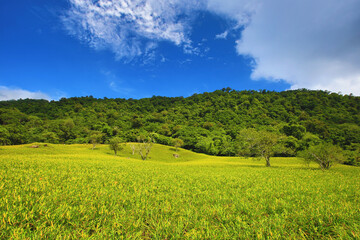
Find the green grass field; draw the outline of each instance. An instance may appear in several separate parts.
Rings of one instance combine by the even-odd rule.
[[[338,165],[327,171],[321,171],[316,165],[305,166],[299,158],[272,158],[272,168],[265,168],[264,162],[232,157],[215,157],[198,154],[181,149],[178,158],[173,158],[174,148],[155,144],[148,160],[142,161],[138,155],[132,155],[128,145],[117,157],[104,144],[91,151],[91,145],[50,145],[46,147],[30,148],[31,145],[0,147],[0,239],[44,239],[79,239],[83,238],[102,239],[278,239],[360,239],[360,168]]]

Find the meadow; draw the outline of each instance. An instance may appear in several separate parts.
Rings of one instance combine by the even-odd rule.
[[[306,239],[360,239],[360,168],[342,165],[338,165],[326,171],[322,171],[315,165],[304,165],[300,158],[272,158],[272,168],[265,167],[264,162],[249,158],[208,156],[181,149],[177,152],[171,147],[154,144],[148,160],[144,161],[137,155],[132,155],[130,147],[126,146],[116,157],[106,145],[100,145],[91,151],[91,145],[70,145],[40,144],[40,148],[31,148],[31,145],[5,146],[0,148],[0,239],[79,239],[83,238],[98,239]],[[172,154],[179,154],[179,158],[174,158]]]

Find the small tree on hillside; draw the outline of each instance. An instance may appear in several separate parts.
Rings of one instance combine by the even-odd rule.
[[[131,144],[129,145],[132,151],[132,155],[134,155],[136,150],[136,145],[135,144]]]
[[[139,143],[138,146],[138,152],[140,155],[143,161],[147,159],[150,152],[153,144],[154,142],[153,138],[149,137],[141,136],[140,135],[137,139]]]
[[[238,149],[239,155],[248,156],[253,156],[265,159],[267,168],[271,166],[270,162],[270,158],[276,153],[283,153],[288,151],[280,142],[281,137],[277,134],[272,132],[264,131],[258,131],[254,129],[244,129],[240,131],[238,138]]]
[[[320,168],[323,169],[328,169],[336,163],[341,162],[344,160],[344,156],[343,156],[341,148],[337,146],[333,145],[329,143],[324,143],[314,146],[312,146],[300,153],[299,154],[300,157],[303,157],[306,163],[314,162],[318,164],[319,164]]]
[[[183,140],[179,139],[180,138],[176,138],[174,139],[173,140],[173,145],[176,149],[177,152],[178,150],[178,148],[182,146],[183,146],[184,143]]]
[[[98,131],[95,131],[91,133],[89,139],[91,144],[93,145],[92,150],[94,150],[94,149],[98,143],[101,143],[103,135],[102,133]]]
[[[114,151],[115,157],[117,154],[117,152],[122,150],[123,148],[123,146],[121,144],[122,140],[121,139],[117,137],[114,137],[109,140],[109,148]]]

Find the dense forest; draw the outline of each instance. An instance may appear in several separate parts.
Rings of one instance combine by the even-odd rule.
[[[27,99],[0,102],[0,145],[21,144],[35,142],[62,143],[70,144],[75,143],[88,143],[93,135],[100,136],[99,142],[106,143],[110,138],[117,136],[127,142],[134,141],[141,135],[151,135],[158,144],[172,145],[175,139],[181,139],[184,148],[213,155],[233,156],[238,154],[237,147],[239,140],[238,135],[241,130],[250,128],[263,131],[273,132],[281,135],[283,144],[294,151],[281,154],[289,156],[293,156],[298,152],[320,142],[326,142],[339,146],[351,156],[359,153],[360,139],[360,98],[355,96],[332,93],[325,91],[296,90],[280,92],[266,91],[238,91],[227,88],[209,93],[195,94],[189,97],[163,97],[155,96],[138,100],[132,99],[97,99],[91,96],[83,97],[63,98],[58,101],[37,100]],[[354,164],[357,157],[349,157],[348,164]]]

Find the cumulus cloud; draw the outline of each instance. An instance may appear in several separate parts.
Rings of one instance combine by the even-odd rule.
[[[252,14],[253,15],[260,4],[260,0],[206,0],[206,9],[216,14],[222,15],[226,18],[229,18],[237,21],[239,27],[247,25],[251,19]]]
[[[237,52],[242,55],[247,55],[254,59],[252,79],[284,80],[291,84],[292,89],[300,88],[323,89],[335,92],[350,93],[360,95],[360,1],[352,0],[321,0],[315,1],[307,0],[297,1],[275,0],[273,1],[263,1],[256,7],[256,11],[251,16],[251,20],[242,33],[242,37],[237,43]]]
[[[189,0],[100,0],[96,1],[90,0],[69,0],[71,7],[62,20],[68,32],[97,49],[111,49],[116,55],[118,59],[130,60],[148,53],[149,42],[160,41],[169,41],[179,46],[184,46],[189,50],[191,41],[186,37],[190,27],[188,23],[187,13],[198,8],[199,3]]]
[[[39,91],[37,92],[32,92],[25,90],[17,88],[9,88],[4,86],[0,86],[0,99],[1,101],[8,100],[27,99],[27,98],[32,99],[43,99],[50,100],[50,97],[46,94]]]

